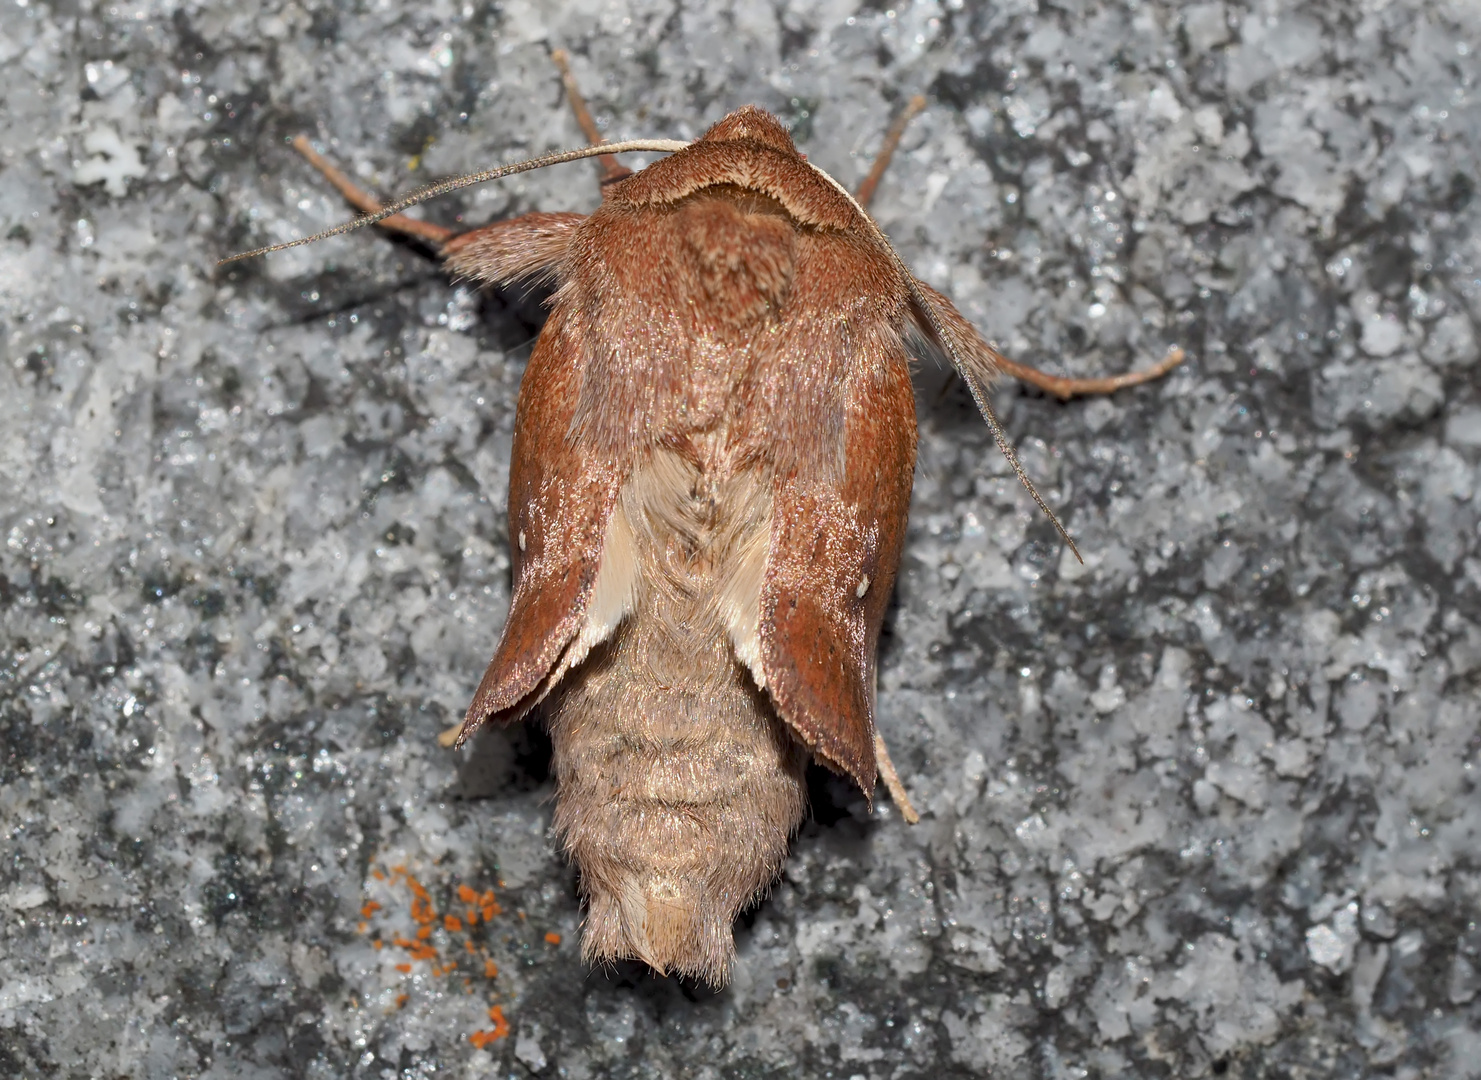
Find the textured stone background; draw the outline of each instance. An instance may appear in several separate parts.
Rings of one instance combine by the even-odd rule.
[[[694,1076],[699,1077],[1478,1076],[1481,1051],[1477,764],[1481,639],[1478,148],[1481,6],[1471,1],[1179,3],[642,0],[217,3],[8,0],[0,7],[0,845],[0,1074],[33,1076]],[[1088,554],[1075,566],[1009,476],[959,387],[921,371],[922,454],[909,545],[884,648],[879,713],[925,821],[913,829],[819,773],[810,821],[773,896],[742,924],[735,985],[716,995],[628,969],[588,974],[578,960],[575,881],[548,841],[547,745],[528,731],[486,737],[462,760],[433,742],[468,702],[509,602],[504,505],[513,400],[541,311],[536,297],[473,295],[416,248],[365,232],[218,272],[217,256],[343,221],[348,211],[284,144],[305,130],[381,192],[579,142],[547,54],[564,45],[611,135],[687,136],[746,101],[776,110],[814,161],[856,183],[899,101],[930,95],[875,208],[906,258],[1017,358],[1077,374],[1121,370],[1181,342],[1191,361],[1163,384],[1066,406],[1007,385],[997,397],[1015,441]],[[443,222],[595,205],[594,169],[580,163],[440,201],[424,213]]]

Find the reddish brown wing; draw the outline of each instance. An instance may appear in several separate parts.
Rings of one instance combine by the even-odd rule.
[[[822,412],[842,411],[842,425],[828,415],[793,417],[792,434],[801,441],[809,427],[815,440],[839,431],[835,445],[792,449],[774,482],[771,543],[761,602],[761,650],[766,686],[782,717],[819,758],[853,778],[868,796],[875,784],[874,719],[877,640],[901,553],[914,468],[916,424],[908,361],[893,324],[904,304],[903,285],[874,253],[857,249],[841,252],[797,276],[821,317],[812,341],[800,344],[794,363],[807,364],[815,393],[830,384],[817,373],[837,364],[841,376],[829,395],[814,396]]]
[[[469,708],[461,739],[490,717],[517,720],[538,696],[544,680],[581,626],[601,558],[602,541],[621,481],[620,469],[571,439],[572,420],[581,382],[579,344],[570,326],[569,308],[558,302],[538,341],[521,383],[512,453],[509,498],[509,533],[515,585],[510,614],[498,647]]]
[[[569,438],[581,381],[581,351],[569,304],[561,304],[559,293],[553,311],[538,340],[521,383],[511,461],[508,520],[515,587],[511,609],[501,640],[468,710],[460,741],[492,716],[515,720],[539,697],[543,683],[581,625],[600,560],[603,535],[620,484],[616,468],[583,451]],[[493,284],[533,278],[560,281],[569,249],[583,215],[532,213],[460,234],[442,246],[446,263],[455,273]]]

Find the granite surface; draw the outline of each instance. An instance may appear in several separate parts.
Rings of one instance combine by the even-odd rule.
[[[675,0],[256,2],[4,0],[0,28],[0,1075],[55,1077],[1268,1077],[1481,1076],[1480,432],[1481,198],[1480,6],[1474,0],[1251,3]],[[920,372],[921,457],[908,545],[882,652],[880,722],[925,820],[914,828],[817,771],[812,813],[773,896],[741,922],[735,985],[717,994],[630,968],[588,973],[579,961],[575,879],[549,841],[548,741],[526,729],[488,736],[460,757],[434,742],[467,704],[510,600],[504,505],[514,396],[541,316],[540,296],[477,294],[450,281],[423,249],[366,231],[218,272],[215,258],[343,221],[348,210],[285,144],[301,130],[380,192],[581,142],[548,55],[565,46],[609,135],[687,137],[748,101],[784,116],[813,161],[855,184],[904,98],[929,96],[874,207],[906,259],[1017,359],[1080,375],[1124,370],[1181,343],[1190,361],[1161,384],[1067,405],[1007,384],[996,399],[1029,468],[1087,552],[1075,565],[1008,473],[962,389],[928,364]],[[584,162],[459,194],[423,210],[442,223],[596,205],[594,170]]]

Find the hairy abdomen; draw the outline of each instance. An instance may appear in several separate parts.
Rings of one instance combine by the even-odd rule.
[[[626,591],[622,623],[569,674],[550,717],[558,791],[555,827],[578,866],[589,907],[581,951],[588,960],[641,959],[656,970],[725,983],[734,954],[732,926],[737,914],[775,880],[805,806],[805,752],[778,717],[741,657],[751,649],[755,610],[746,601],[758,584],[769,518],[762,488],[751,475],[722,481],[662,451],[660,460],[628,485],[609,539],[597,592]]]

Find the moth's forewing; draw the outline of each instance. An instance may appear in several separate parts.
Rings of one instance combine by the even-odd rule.
[[[916,421],[908,358],[896,329],[904,290],[877,252],[841,241],[802,281],[815,292],[808,299],[813,310],[827,316],[814,321],[831,332],[800,347],[798,361],[815,369],[835,356],[840,366],[824,411],[841,415],[841,425],[829,417],[799,416],[789,426],[799,439],[823,439],[837,431],[833,446],[791,448],[775,478],[772,537],[762,596],[760,636],[765,683],[781,717],[821,760],[851,777],[868,796],[875,785],[874,717],[877,640],[901,553],[912,485],[916,443]],[[861,304],[860,279],[874,286]]]
[[[491,716],[510,721],[519,718],[544,690],[543,684],[582,625],[601,558],[603,537],[623,478],[615,463],[600,458],[568,437],[580,391],[579,351],[570,341],[558,307],[541,333],[522,380],[516,416],[509,489],[509,534],[514,581],[511,611],[496,652],[485,673],[466,716],[465,735]]]

